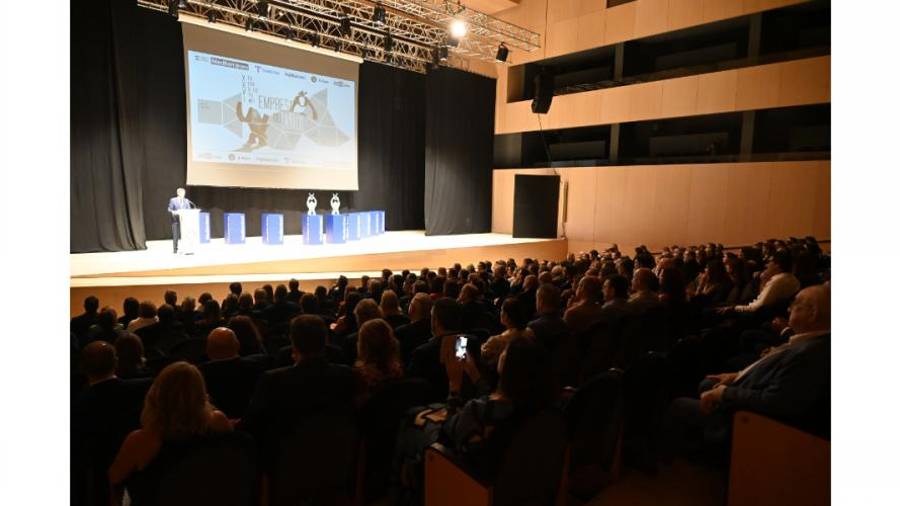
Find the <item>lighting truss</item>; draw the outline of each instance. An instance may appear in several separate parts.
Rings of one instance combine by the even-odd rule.
[[[216,22],[242,28],[252,26],[254,31],[271,36],[309,42],[318,37],[319,46],[373,61],[421,73],[426,72],[438,47],[447,45],[449,22],[456,18],[468,23],[469,33],[456,45],[448,49],[455,57],[450,62],[458,62],[463,58],[493,61],[497,47],[501,42],[512,48],[530,52],[539,48],[540,35],[471,9],[464,8],[453,16],[454,9],[447,9],[444,0],[281,0],[268,2],[268,13],[264,17],[257,12],[257,0],[187,0],[186,7],[179,8],[179,14],[206,19],[212,11]],[[139,6],[163,12],[168,12],[169,0],[136,0]],[[373,21],[373,10],[380,5],[385,11],[384,23]],[[350,19],[350,35],[342,34],[341,23],[344,18]],[[392,41],[390,53],[384,50],[384,42],[389,33]]]

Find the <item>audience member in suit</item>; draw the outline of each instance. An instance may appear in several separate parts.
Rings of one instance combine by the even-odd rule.
[[[363,405],[370,395],[386,383],[403,377],[403,366],[400,360],[399,345],[389,324],[384,319],[373,319],[366,322],[361,326],[358,335],[357,358],[353,368],[357,378],[357,387],[356,391],[357,405]]]
[[[210,433],[232,431],[232,425],[223,413],[215,408],[209,401],[202,374],[196,367],[185,362],[175,362],[161,371],[147,393],[140,418],[141,428],[130,433],[125,439],[109,471],[109,481],[113,489],[114,504],[121,504],[123,487],[127,484],[132,501],[136,504],[156,504],[150,498],[158,492],[151,480],[142,480],[150,470],[148,468],[164,446],[173,442],[181,442]]]
[[[207,338],[206,350],[209,361],[198,366],[204,378],[211,402],[232,419],[239,419],[244,415],[258,379],[264,369],[260,362],[241,357],[239,353],[241,345],[234,331],[221,327],[213,330]]]
[[[150,301],[144,301],[140,303],[138,317],[127,324],[126,330],[133,333],[142,328],[156,323],[158,321],[156,305]]]
[[[117,339],[114,344],[118,361],[116,372],[117,376],[123,379],[147,378],[152,377],[152,373],[146,366],[146,362],[144,354],[144,348],[140,338],[134,334],[126,332]]]
[[[229,293],[234,295],[239,298],[243,292],[243,288],[241,282],[233,282],[229,284]]]
[[[354,320],[359,328],[367,321],[375,319],[383,319],[383,315],[380,308],[373,299],[365,298],[360,301],[353,309]],[[356,362],[357,352],[358,331],[354,331],[343,338],[341,347],[343,351],[343,356],[349,366]]]
[[[81,353],[81,368],[87,379],[88,387],[73,401],[71,420],[73,473],[90,472],[91,476],[78,477],[72,484],[73,500],[84,493],[80,488],[86,478],[91,480],[93,493],[91,504],[107,506],[110,502],[108,495],[107,472],[119,448],[129,432],[138,428],[141,408],[145,395],[151,384],[149,379],[124,380],[116,376],[117,359],[115,348],[108,342],[98,340],[86,345]]]
[[[293,279],[289,280],[288,287],[289,291],[286,297],[288,301],[294,304],[299,305],[304,292],[300,291],[299,286],[299,280],[291,278]]]
[[[335,308],[335,301],[328,296],[327,289],[322,285],[316,287],[314,294],[318,302],[319,310],[318,314],[324,318],[327,316],[326,323],[330,323],[328,319],[334,320]]]
[[[717,456],[725,456],[730,436],[731,423],[735,410],[749,410],[824,436],[829,434],[830,402],[830,290],[825,284],[802,289],[791,306],[789,325],[796,332],[787,343],[770,350],[758,360],[740,371],[707,376],[700,386],[700,399],[680,398],[672,402],[666,421],[666,435],[671,447],[685,451],[695,450],[699,447],[709,449]]]
[[[98,316],[97,323],[92,326],[87,334],[86,338],[80,338],[73,332],[72,334],[78,339],[79,349],[83,349],[88,343],[99,340],[113,344],[119,336],[125,332],[123,327],[117,321],[117,315],[115,311],[112,307],[104,307],[100,312]]]
[[[233,294],[229,293],[223,298],[221,305],[221,312],[223,319],[228,320],[232,317],[238,314],[239,306],[239,298]]]
[[[345,292],[349,282],[345,276],[341,275],[338,279],[336,283],[328,292],[327,296],[331,299],[337,301],[341,301],[345,300]]]
[[[83,301],[84,313],[75,317],[70,320],[70,332],[75,334],[78,339],[83,342],[87,340],[89,330],[98,320],[99,299],[94,296],[89,296]]]
[[[258,329],[253,321],[250,317],[241,315],[233,317],[228,323],[227,327],[234,333],[239,343],[239,355],[243,357],[267,353],[263,344],[261,336]]]
[[[324,355],[328,330],[323,320],[316,315],[301,315],[291,321],[290,334],[295,362],[293,366],[270,370],[261,376],[248,409],[242,421],[242,427],[255,436],[267,452],[282,438],[290,434],[304,417],[327,411],[350,409],[354,392],[354,375],[349,367],[328,363]]]
[[[270,298],[267,291],[263,288],[254,289],[253,298],[254,302],[250,316],[255,319],[264,319],[264,313],[270,304]],[[274,297],[274,290],[273,295]]]
[[[221,310],[218,302],[212,299],[205,301],[203,308],[203,317],[196,322],[193,337],[205,337],[214,329],[218,327],[225,326],[225,321],[221,315]]]
[[[462,307],[458,302],[447,298],[442,298],[433,303],[430,320],[431,324],[432,336],[428,341],[415,349],[407,366],[407,376],[421,378],[427,381],[430,386],[430,400],[435,401],[443,401],[447,399],[448,393],[448,379],[445,361],[449,349],[453,349],[457,339],[461,334]],[[480,367],[480,354],[480,347],[471,345],[474,339],[470,337],[469,355],[473,355],[473,362]],[[463,387],[462,393],[465,399],[471,398],[476,392],[474,383],[468,382]]]
[[[135,297],[126,297],[123,302],[123,315],[119,318],[118,322],[123,328],[127,327],[130,322],[139,317],[140,303]]]
[[[192,336],[194,332],[197,319],[196,318],[196,300],[192,297],[188,296],[183,299],[178,316],[180,321],[183,326],[185,332],[188,336]]]
[[[537,290],[536,299],[537,318],[527,324],[538,341],[549,351],[553,351],[561,339],[566,338],[570,334],[568,326],[561,316],[561,303],[560,290],[552,284],[544,284]]]
[[[462,321],[461,325],[463,330],[470,330],[479,326],[483,316],[485,309],[479,299],[480,294],[477,286],[472,283],[466,283],[461,289],[458,299],[462,309]]]
[[[582,278],[579,283],[576,292],[574,300],[565,313],[563,317],[573,334],[578,334],[585,331],[593,324],[601,319],[603,296],[603,283],[599,277],[588,275]]]
[[[723,261],[717,258],[708,261],[704,270],[698,277],[695,289],[692,294],[692,302],[698,302],[705,306],[711,306],[723,304],[726,300],[733,287],[733,283],[729,277]]]
[[[384,319],[394,329],[406,324],[410,323],[410,319],[401,312],[397,295],[393,290],[388,289],[382,292],[380,306]]]
[[[628,305],[631,311],[636,314],[642,314],[648,311],[663,307],[657,292],[659,284],[658,279],[651,269],[647,268],[638,268],[634,273],[632,283],[633,292],[631,296],[628,300]]]
[[[243,316],[252,317],[254,316],[253,305],[253,295],[249,293],[242,293],[238,298],[238,306],[236,316]]]
[[[398,327],[395,331],[395,335],[399,342],[401,357],[404,364],[409,365],[413,351],[419,346],[423,344],[429,340],[431,336],[431,328],[430,315],[432,306],[432,302],[430,298],[427,294],[417,294],[413,298],[409,305],[409,316],[412,323]]]
[[[177,307],[178,303],[177,304],[178,297],[176,292],[172,290],[168,290],[164,292],[164,304],[167,304],[172,307]]]
[[[300,307],[287,299],[288,290],[285,285],[281,284],[276,287],[274,294],[275,302],[264,310],[262,315],[264,320],[268,323],[270,328],[277,327],[282,324],[286,325],[289,321],[301,311]]]
[[[139,329],[135,333],[142,341],[151,358],[161,354],[167,354],[176,345],[189,337],[185,332],[182,323],[177,320],[174,308],[167,304],[160,306],[157,312],[157,322]]]
[[[614,274],[605,279],[603,285],[604,303],[601,311],[602,319],[606,321],[610,326],[614,328],[621,324],[624,317],[629,314],[628,297],[628,281],[622,275]]]
[[[517,297],[511,297],[504,301],[501,309],[500,320],[505,329],[502,333],[492,336],[481,345],[481,355],[482,359],[488,367],[495,368],[501,354],[512,340],[521,337],[534,338],[534,334],[528,327],[529,319],[534,310],[526,306],[527,301]]]

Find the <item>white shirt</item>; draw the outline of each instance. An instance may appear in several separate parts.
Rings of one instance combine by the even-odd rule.
[[[754,312],[765,306],[769,306],[788,299],[796,294],[801,288],[800,282],[790,273],[780,273],[773,276],[764,286],[756,299],[747,305],[743,305],[735,306],[735,311],[740,312]]]

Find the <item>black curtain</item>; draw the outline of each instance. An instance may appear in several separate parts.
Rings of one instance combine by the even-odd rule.
[[[142,199],[142,178],[144,150],[139,94],[135,93],[141,78],[135,59],[140,53],[140,38],[136,36],[135,2],[96,0],[90,6],[72,3],[71,14],[70,79],[71,126],[70,229],[70,251],[78,252],[132,250],[145,248],[145,234]]]
[[[427,103],[426,122],[425,189],[425,226],[427,235],[478,233],[489,232],[491,228],[492,176],[495,83],[493,79],[449,68],[430,71],[427,77],[426,96]]]

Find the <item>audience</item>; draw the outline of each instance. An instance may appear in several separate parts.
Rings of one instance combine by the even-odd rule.
[[[512,259],[394,273],[388,270],[359,284],[342,276],[330,290],[321,285],[312,293],[301,292],[297,281],[245,291],[239,283],[230,286],[221,306],[208,292],[200,295],[201,315],[193,298],[166,291],[162,307],[126,298],[123,318],[91,296],[85,300],[85,312],[70,321],[73,357],[81,350],[82,377],[73,376],[72,429],[73,471],[93,480],[91,487],[80,490],[83,480],[73,484],[73,492],[109,505],[107,495],[97,498],[89,490],[105,490],[106,469],[119,501],[124,483],[133,499],[151,497],[161,469],[154,459],[165,448],[205,434],[231,430],[232,423],[251,434],[266,456],[306,418],[323,413],[353,413],[385,385],[406,377],[423,379],[429,386],[428,402],[446,403],[446,411],[410,441],[399,443],[403,458],[420,465],[424,439],[450,445],[477,472],[490,477],[503,448],[489,442],[510,422],[551,405],[565,384],[575,389],[609,367],[591,369],[592,360],[630,370],[643,349],[665,352],[667,386],[675,395],[637,401],[626,392],[626,403],[652,403],[660,414],[668,404],[664,437],[672,451],[726,450],[733,412],[747,409],[820,435],[828,435],[830,294],[828,286],[830,260],[813,239],[768,240],[733,253],[716,244],[666,247],[656,256],[641,245],[630,258],[617,248],[569,255],[560,262],[526,258],[519,264]],[[588,356],[575,338],[599,322],[606,322],[612,348],[590,347],[592,354],[616,354],[609,357]],[[197,338],[199,368],[180,362],[170,365],[172,350],[191,336]],[[653,338],[623,352],[626,340]],[[141,399],[157,373],[138,423]],[[690,397],[701,377],[699,396]]]

